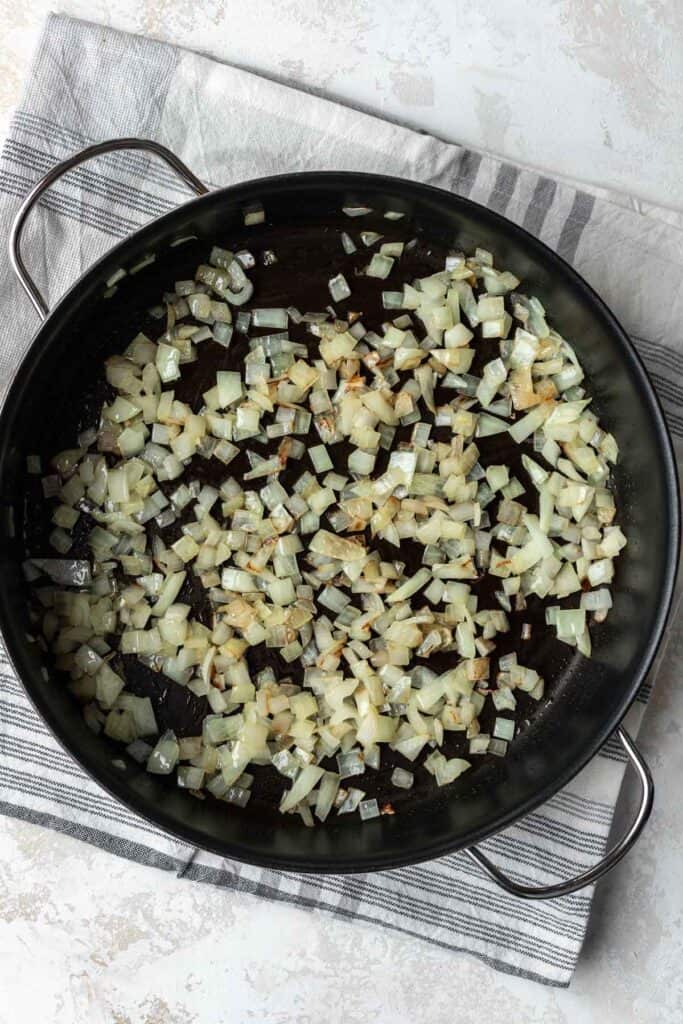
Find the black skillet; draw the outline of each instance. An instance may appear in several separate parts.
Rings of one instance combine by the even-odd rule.
[[[66,749],[108,791],[151,822],[193,845],[254,864],[302,872],[356,872],[392,868],[464,849],[507,890],[525,898],[547,898],[571,892],[600,878],[630,849],[648,819],[654,787],[646,765],[620,723],[643,682],[660,642],[672,595],[679,550],[679,507],[675,461],[661,409],[642,365],[623,329],[591,288],[557,254],[507,219],[469,200],[421,184],[378,175],[329,172],[288,174],[210,192],[170,151],[151,141],[124,139],[93,146],[56,167],[30,192],[15,220],[9,253],[21,282],[43,321],[13,380],[0,417],[0,492],[3,502],[0,585],[0,624],[12,662],[34,705]],[[361,201],[378,210],[402,210],[401,237],[417,236],[437,249],[486,247],[495,253],[497,264],[512,269],[551,311],[553,324],[573,342],[590,379],[598,417],[619,441],[622,456],[613,476],[620,518],[630,542],[620,558],[611,615],[596,633],[592,659],[555,648],[545,673],[552,682],[548,696],[515,739],[506,758],[490,758],[449,787],[435,791],[424,785],[403,795],[394,815],[363,823],[355,816],[329,820],[325,827],[309,829],[293,817],[279,818],[257,800],[242,811],[213,800],[196,800],[128,760],[124,772],[111,763],[122,751],[88,731],[77,704],[52,672],[44,679],[41,652],[29,641],[28,596],[21,569],[34,521],[25,456],[69,446],[96,406],[103,357],[124,348],[171,281],[187,277],[212,244],[244,236],[242,208],[258,200],[267,210],[266,240],[299,236],[301,253],[337,219],[343,204]],[[142,228],[99,260],[50,311],[21,259],[20,238],[26,216],[45,189],[67,171],[90,158],[119,149],[144,150],[161,157],[200,197]],[[527,814],[569,782],[615,730],[638,776],[641,790],[638,812],[627,833],[596,867],[568,881],[542,887],[521,886],[503,875],[474,845]],[[124,279],[113,296],[104,298],[105,283],[118,267],[131,268],[150,252],[157,258],[142,271]],[[199,240],[174,247],[170,243],[191,234]]]

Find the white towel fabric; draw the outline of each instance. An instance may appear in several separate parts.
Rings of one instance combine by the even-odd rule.
[[[425,182],[470,197],[524,225],[576,266],[615,311],[644,357],[664,405],[675,441],[683,439],[683,341],[677,328],[683,313],[683,224],[680,215],[598,190],[579,188],[408,130],[181,49],[54,15],[49,20],[3,152],[0,170],[0,234],[5,238],[22,196],[53,164],[92,142],[123,135],[155,138],[170,147],[207,183],[217,187],[274,173],[308,169],[339,169],[383,172]],[[568,985],[581,948],[592,899],[591,889],[550,903],[527,904],[504,894],[461,853],[409,868],[362,876],[305,876],[262,870],[224,860],[178,843],[122,807],[83,774],[36,716],[6,660],[0,663],[0,810],[9,815],[44,824],[132,859],[176,871],[186,877],[397,930],[456,951],[466,951],[503,970],[557,985]],[[166,168],[142,154],[119,153],[86,165],[59,182],[32,215],[23,247],[27,261],[51,304],[111,244],[188,197],[185,189]],[[483,846],[516,879],[548,883],[586,868],[603,854],[625,766],[619,746],[613,739],[571,785],[544,806]],[[0,271],[4,323],[13,325],[0,344],[1,389],[37,327],[35,313],[4,262]],[[636,733],[650,689],[659,671],[674,671],[673,656],[663,652],[626,723]],[[678,628],[674,614],[668,632]]]

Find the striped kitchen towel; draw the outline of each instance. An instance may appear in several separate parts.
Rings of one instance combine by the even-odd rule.
[[[683,438],[683,342],[677,329],[683,310],[683,224],[678,216],[624,197],[576,187],[400,127],[174,47],[62,17],[50,17],[3,152],[0,170],[0,222],[4,239],[23,195],[54,163],[94,141],[125,135],[158,139],[180,155],[203,181],[219,186],[283,171],[329,168],[381,172],[414,179],[471,197],[525,226],[576,266],[621,318],[645,360],[662,399],[677,443]],[[452,855],[430,863],[359,877],[305,876],[255,869],[192,849],[172,839],[121,806],[86,777],[37,718],[5,659],[0,662],[0,808],[5,814],[42,824],[132,859],[179,872],[183,877],[255,894],[409,934],[442,947],[476,955],[497,968],[555,985],[568,985],[582,945],[592,899],[591,889],[544,904],[525,904],[499,891],[464,855]],[[188,197],[185,189],[166,168],[142,155],[122,152],[81,167],[51,189],[31,218],[23,247],[26,258],[50,304],[111,244]],[[625,765],[617,744],[611,740],[583,773],[550,802],[483,846],[514,878],[543,884],[588,868],[604,851]],[[0,344],[0,385],[2,389],[37,326],[34,312],[3,260],[0,275],[4,323],[13,325]],[[657,672],[673,670],[665,650],[627,721],[635,733]],[[668,632],[678,628],[673,615]]]

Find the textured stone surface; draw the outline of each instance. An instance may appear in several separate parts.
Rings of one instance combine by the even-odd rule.
[[[61,0],[59,11],[181,44],[300,85],[453,140],[488,149],[554,172],[620,188],[661,203],[683,207],[683,181],[680,174],[680,99],[683,86],[683,5],[667,0],[499,0],[494,4],[475,4],[461,0],[260,0],[243,3],[225,0]],[[16,101],[42,19],[55,6],[52,0],[0,0],[0,119]]]
[[[394,935],[212,889],[122,861],[70,839],[16,821],[0,821],[0,1024],[36,1019],[47,1024],[231,1024],[342,1021],[346,1024],[407,1024],[411,1022],[561,1024],[677,1024],[683,1017],[683,988],[679,963],[683,932],[683,812],[681,805],[683,699],[678,681],[662,674],[641,735],[658,786],[654,818],[637,849],[598,890],[585,952],[571,989],[562,992],[497,974],[475,960],[445,953]],[[248,5],[226,0],[66,0],[60,10],[190,46],[427,130],[564,174],[620,188],[663,203],[683,207],[680,134],[676,123],[683,80],[681,5],[648,0],[499,3],[492,5],[384,0],[253,0]],[[0,0],[0,132],[17,98],[49,0]]]

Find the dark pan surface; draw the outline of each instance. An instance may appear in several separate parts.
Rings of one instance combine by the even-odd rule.
[[[141,813],[193,843],[254,862],[306,870],[361,870],[418,860],[465,845],[492,832],[550,795],[578,770],[620,718],[638,688],[656,645],[669,601],[677,553],[677,496],[670,450],[661,415],[636,357],[617,324],[590,291],[561,260],[509,222],[471,203],[426,187],[370,176],[312,174],[286,177],[226,190],[190,204],[145,229],[95,267],[63,301],[40,332],[31,355],[16,378],[1,421],[0,487],[14,508],[17,539],[3,538],[0,619],[13,659],[36,705],[60,738],[96,778]],[[362,310],[364,323],[371,329],[384,319],[377,282],[353,275],[367,260],[367,251],[347,258],[339,247],[338,230],[380,230],[388,240],[418,235],[421,242],[400,274],[419,276],[442,267],[445,249],[483,245],[493,250],[497,263],[523,277],[522,289],[539,295],[549,311],[551,322],[575,345],[590,378],[597,413],[620,442],[623,456],[615,474],[619,515],[630,542],[619,563],[614,608],[606,624],[593,630],[594,656],[589,662],[550,636],[534,608],[516,617],[506,650],[516,645],[522,620],[537,625],[519,658],[545,675],[549,697],[539,708],[527,698],[519,707],[522,730],[506,759],[486,758],[453,786],[436,792],[426,771],[417,771],[415,789],[398,795],[389,784],[390,766],[357,780],[370,796],[391,800],[398,814],[363,824],[353,815],[309,831],[294,817],[283,819],[270,808],[283,783],[266,770],[258,773],[253,800],[245,811],[189,797],[130,763],[123,773],[111,765],[122,750],[91,735],[82,723],[79,709],[58,679],[42,680],[36,653],[26,642],[26,597],[18,569],[25,535],[34,554],[44,541],[43,507],[26,485],[24,456],[35,451],[46,455],[73,444],[76,431],[93,423],[105,392],[96,384],[105,355],[123,349],[142,324],[152,338],[162,329],[145,312],[176,279],[189,277],[214,242],[236,249],[242,242],[254,252],[274,248],[280,263],[251,271],[258,305],[296,305],[303,310],[325,307],[328,277],[342,269],[352,286],[352,298],[338,308]],[[204,703],[132,662],[134,689],[155,699],[163,723],[186,735],[196,734]],[[243,353],[235,340],[228,352],[209,342],[200,361],[184,373],[177,395],[192,403],[219,367],[234,365]],[[350,221],[338,212],[350,192],[379,210],[403,209],[407,217],[394,224],[379,217]],[[117,266],[130,266],[145,252],[156,251],[156,263],[121,284],[113,299],[102,300],[103,283]],[[255,197],[265,202],[268,224],[255,229],[243,228],[240,207]],[[516,448],[492,437],[482,449],[486,461],[519,461]],[[461,734],[449,734],[450,753],[463,753]],[[170,240],[191,233],[198,239],[170,249]],[[241,467],[233,462],[228,472],[237,476]]]

